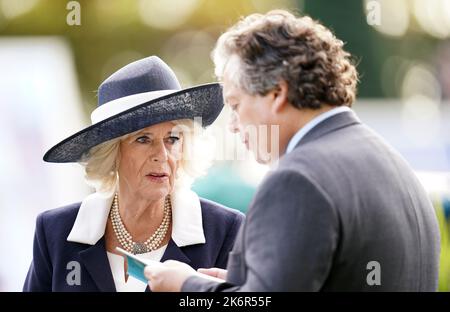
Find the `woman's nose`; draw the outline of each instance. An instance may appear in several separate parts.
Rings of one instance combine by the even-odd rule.
[[[161,161],[159,162],[167,161],[168,157],[168,152],[164,143],[165,142],[160,142],[152,148],[151,159],[152,161],[156,162]]]

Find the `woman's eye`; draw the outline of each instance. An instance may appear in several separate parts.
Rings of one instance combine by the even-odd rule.
[[[136,142],[141,143],[147,143],[149,140],[150,139],[146,136],[140,136],[142,137],[138,137],[136,140]]]
[[[180,138],[175,136],[171,136],[167,139],[170,144],[175,144]]]

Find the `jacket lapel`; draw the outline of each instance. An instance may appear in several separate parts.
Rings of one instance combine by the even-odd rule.
[[[164,253],[161,259],[161,263],[167,260],[174,260],[186,263],[186,264],[190,264],[192,262],[191,261],[187,256],[181,249],[181,248],[177,246],[175,242],[171,239],[170,240]],[[145,291],[148,292],[150,291],[148,284]]]
[[[166,249],[161,259],[161,263],[167,260],[175,260],[189,264],[191,261],[184,253],[181,249],[181,248],[177,246],[175,242],[171,239],[170,240]]]
[[[105,292],[114,292],[116,291],[112,274],[108,259],[106,254],[105,241],[103,236],[97,243],[84,250],[79,253],[81,261],[86,268],[92,279],[100,291]]]

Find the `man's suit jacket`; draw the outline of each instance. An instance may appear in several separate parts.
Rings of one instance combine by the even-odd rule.
[[[25,291],[105,291],[112,292],[116,290],[108,258],[106,253],[104,236],[94,245],[90,245],[67,241],[68,234],[71,230],[80,208],[80,203],[61,208],[50,210],[39,215],[37,219],[34,243],[33,258],[23,289]],[[208,200],[200,199],[204,235],[206,240],[205,244],[200,244],[178,247],[172,238],[169,242],[161,261],[171,259],[187,263],[195,269],[216,266],[225,268],[229,252],[233,246],[238,231],[244,219],[244,215],[236,210],[229,209]],[[80,265],[80,285],[72,285],[67,282],[68,275],[75,267],[70,265],[74,261]],[[149,291],[148,285],[145,290]]]
[[[365,127],[351,111],[338,114],[320,123],[304,136],[292,152],[282,157],[276,169],[265,178],[258,190],[247,214],[246,220],[238,235],[235,246],[229,257],[227,283],[219,284],[196,277],[189,278],[183,285],[182,291],[433,291],[437,289],[440,242],[439,230],[434,210],[426,193],[411,169],[402,157],[366,126]]]

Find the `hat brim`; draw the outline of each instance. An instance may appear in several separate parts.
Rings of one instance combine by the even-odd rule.
[[[183,119],[193,119],[197,117],[202,117],[202,126],[206,127],[213,123],[220,113],[223,107],[222,89],[220,84],[216,83],[211,83],[184,89],[138,105],[94,124],[76,133],[65,139],[48,150],[43,157],[43,161],[58,163],[77,162],[81,160],[83,155],[89,151],[92,147],[107,141],[162,122]]]

